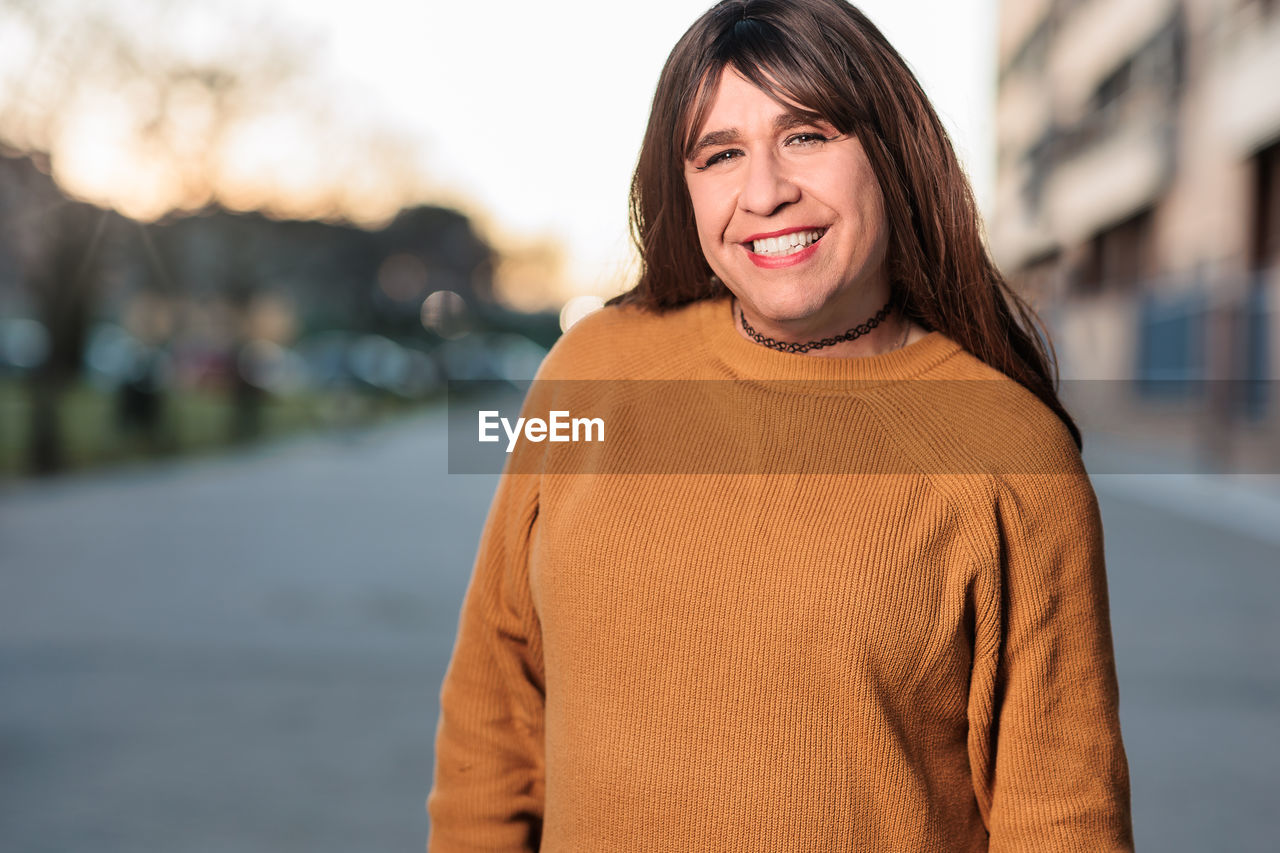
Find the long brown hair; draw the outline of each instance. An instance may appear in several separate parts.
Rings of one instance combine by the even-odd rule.
[[[954,340],[974,356],[1025,386],[1059,416],[1080,448],[1080,432],[1058,398],[1056,364],[1044,324],[997,270],[983,242],[981,220],[970,186],[940,120],[904,60],[863,13],[841,0],[723,0],[697,20],[673,48],[660,76],[630,193],[630,226],[641,259],[640,278],[631,290],[611,300],[661,312],[695,301],[727,295],[728,291],[712,274],[698,243],[693,210],[682,172],[723,70],[729,65],[784,106],[799,104],[861,141],[883,192],[889,229],[886,269],[895,303],[905,316]]]

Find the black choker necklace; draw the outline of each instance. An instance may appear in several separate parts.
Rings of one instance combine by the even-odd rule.
[[[765,336],[754,329],[747,320],[744,312],[739,305],[742,328],[752,340],[759,344],[778,351],[790,353],[803,353],[816,349],[828,347],[841,342],[851,341],[870,332],[886,319],[891,310],[892,297],[874,316],[841,334],[815,341],[801,342],[784,342]]]

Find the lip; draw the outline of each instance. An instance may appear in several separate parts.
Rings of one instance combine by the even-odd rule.
[[[748,249],[746,250],[748,258],[758,267],[769,269],[775,269],[793,266],[802,263],[810,258],[817,251],[822,241],[819,241],[794,254],[785,256],[768,256],[755,253]]]
[[[751,262],[758,267],[765,269],[776,269],[790,267],[805,262],[815,254],[825,238],[829,227],[819,226],[803,226],[754,235],[745,239],[741,244]],[[792,233],[823,229],[822,237],[802,250],[793,254],[784,256],[771,256],[758,254],[752,251],[750,246],[754,240],[781,236]]]
[[[740,241],[744,245],[760,239],[766,239],[781,236],[798,232],[818,230],[826,230],[828,226],[810,225],[793,227],[765,233],[760,233],[749,236]]]

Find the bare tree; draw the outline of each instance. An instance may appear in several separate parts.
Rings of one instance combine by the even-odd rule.
[[[20,160],[7,156],[0,172],[0,239],[19,262],[20,275],[49,338],[48,358],[31,376],[31,439],[29,468],[38,473],[57,471],[65,462],[59,426],[59,400],[80,369],[87,330],[95,310],[101,279],[104,245],[124,223],[107,209],[66,197],[48,177],[77,112],[108,98],[125,106],[136,156],[163,159],[173,177],[158,209],[201,207],[213,197],[222,150],[229,129],[280,99],[302,68],[300,45],[265,19],[254,25],[228,21],[224,48],[199,55],[161,36],[190,26],[194,5],[157,1],[125,7],[41,0],[0,0],[0,58],[0,109],[0,149],[30,155]],[[173,276],[157,275],[150,280],[168,288],[183,286]]]

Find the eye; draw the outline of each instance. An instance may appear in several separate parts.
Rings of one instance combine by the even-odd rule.
[[[743,153],[735,148],[715,153],[706,160],[703,165],[694,167],[696,171],[703,171],[718,163],[726,162],[741,155]]]
[[[785,144],[793,146],[808,147],[814,146],[831,140],[832,138],[816,132],[805,132],[793,135],[786,140]]]

